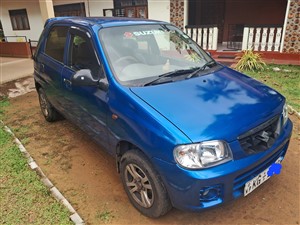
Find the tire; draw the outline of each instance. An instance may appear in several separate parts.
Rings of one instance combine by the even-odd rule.
[[[130,150],[123,155],[121,159],[120,172],[121,177],[123,185],[128,197],[135,208],[144,215],[148,217],[155,218],[159,217],[167,213],[172,207],[170,200],[167,193],[166,189],[163,184],[159,175],[153,168],[151,164],[143,154],[137,150]]]
[[[59,118],[59,114],[53,106],[52,106],[47,97],[44,90],[41,88],[39,88],[38,91],[39,101],[41,110],[43,115],[48,122],[53,122],[58,120]]]

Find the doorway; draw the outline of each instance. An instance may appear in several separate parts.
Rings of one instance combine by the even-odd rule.
[[[222,43],[223,39],[224,24],[225,18],[225,0],[200,0],[198,1],[191,1],[190,0],[188,9],[189,7],[188,17],[189,25],[217,25],[219,31],[218,34],[218,43]]]

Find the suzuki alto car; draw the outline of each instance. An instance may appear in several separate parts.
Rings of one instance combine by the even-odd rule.
[[[60,114],[77,125],[116,158],[116,164],[125,190],[133,206],[143,214],[150,217],[158,217],[165,214],[173,207],[184,210],[198,211],[225,203],[239,197],[246,196],[274,174],[281,172],[270,169],[279,167],[287,151],[292,129],[292,124],[288,117],[286,102],[283,96],[269,87],[249,77],[216,62],[180,29],[166,22],[125,18],[73,18],[50,18],[46,23],[34,57],[34,77],[42,112],[47,121],[51,122],[57,120]]]

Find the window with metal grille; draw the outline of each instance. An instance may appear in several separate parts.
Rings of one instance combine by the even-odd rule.
[[[26,9],[19,9],[17,10],[9,10],[10,20],[11,18],[12,29],[15,30],[30,30],[29,22]]]
[[[69,16],[79,16],[84,17],[86,16],[85,5],[83,2],[81,3],[76,3],[70,4],[58,5],[54,6],[54,12],[56,17]]]

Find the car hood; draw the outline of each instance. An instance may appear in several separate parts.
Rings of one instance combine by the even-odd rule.
[[[192,142],[196,142],[208,140],[225,140],[229,142],[234,140],[241,134],[245,132],[281,112],[282,106],[284,99],[279,93],[259,82],[246,76],[226,67],[216,72],[195,78],[168,83],[144,87],[132,87],[131,91],[142,100],[152,107],[184,133]]]

